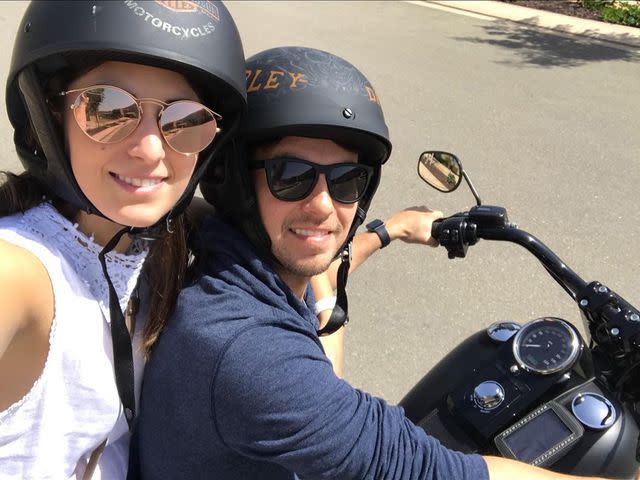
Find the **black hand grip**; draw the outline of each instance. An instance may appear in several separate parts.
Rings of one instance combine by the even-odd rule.
[[[444,219],[437,219],[432,222],[431,235],[432,239],[433,238],[439,242],[442,225]]]

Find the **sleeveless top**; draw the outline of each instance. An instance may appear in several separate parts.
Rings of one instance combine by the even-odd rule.
[[[81,479],[92,451],[107,438],[107,446],[93,478],[126,478],[129,431],[115,384],[107,284],[97,255],[103,248],[81,232],[47,202],[22,213],[0,218],[0,238],[27,250],[37,257],[47,270],[54,293],[54,316],[49,337],[49,349],[43,371],[25,396],[0,413],[0,478],[33,479]],[[107,267],[124,312],[135,286],[147,252],[146,243],[133,245],[128,255],[111,252],[107,255]],[[139,392],[143,359],[141,344],[141,320],[132,335],[137,399]]]

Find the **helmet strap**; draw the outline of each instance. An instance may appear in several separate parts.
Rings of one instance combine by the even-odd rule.
[[[172,216],[173,210],[171,210],[166,216],[165,224],[167,233],[171,234],[174,233],[173,224],[173,220]]]
[[[134,372],[131,337],[127,327],[124,315],[120,306],[118,296],[109,275],[106,264],[105,255],[113,250],[124,234],[129,232],[130,228],[123,228],[106,244],[98,256],[109,291],[109,301],[110,323],[113,350],[115,379],[118,392],[129,428],[131,431],[135,414]]]
[[[325,326],[317,332],[319,336],[325,336],[333,333],[343,326],[347,324],[349,320],[348,313],[348,300],[346,291],[346,287],[352,256],[352,240],[358,227],[361,225],[366,217],[366,209],[359,205],[358,207],[346,241],[339,255],[341,262],[337,272],[336,299],[336,303],[329,319]]]
[[[31,160],[37,158],[38,171],[34,173],[62,199],[71,204],[80,208],[88,208],[91,213],[98,214],[97,210],[93,207],[80,188],[73,174],[69,160],[48,104],[44,93],[38,79],[35,65],[29,65],[20,72],[17,78],[20,93],[31,122],[31,127],[42,150],[42,155],[46,160],[42,160],[40,152],[36,155],[23,149],[16,149],[23,160],[22,153],[28,153],[25,157]],[[18,128],[14,135],[14,143],[18,144],[24,141],[18,135]],[[24,134],[24,128],[20,128],[20,135]]]
[[[341,254],[341,263],[338,269],[337,276],[337,282],[336,303],[331,315],[326,325],[316,333],[320,336],[330,335],[348,323],[349,319],[348,314],[348,300],[346,292],[346,287],[352,255],[352,245],[350,240],[347,245],[343,250]]]

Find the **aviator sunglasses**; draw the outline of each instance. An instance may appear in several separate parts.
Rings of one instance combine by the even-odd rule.
[[[252,162],[252,168],[257,169],[264,168],[269,189],[274,197],[283,201],[298,201],[304,199],[312,192],[316,185],[320,174],[324,174],[330,196],[337,202],[348,204],[358,202],[365,193],[373,172],[373,168],[369,166],[355,163],[341,163],[326,165],[321,165],[293,157],[279,157],[265,160],[256,160]]]
[[[168,103],[152,98],[137,98],[121,88],[109,85],[97,85],[88,87],[61,92],[57,96],[64,96],[75,93],[79,93],[71,106],[76,121],[81,130],[94,141],[107,144],[120,142],[132,133],[140,124],[143,112],[142,103],[152,103],[161,107],[158,116],[158,126],[166,143],[176,152],[189,155],[201,152],[211,143],[219,130],[218,122],[223,118],[204,105],[192,100],[180,100]]]

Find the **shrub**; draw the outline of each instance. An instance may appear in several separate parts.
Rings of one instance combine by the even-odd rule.
[[[615,2],[612,0],[582,0],[582,4],[585,8],[599,12],[605,7],[613,4]]]
[[[602,19],[607,22],[625,25],[635,27],[640,27],[640,5],[636,3],[631,4],[624,1],[616,0],[581,0],[584,7],[598,12],[602,15]]]
[[[640,27],[640,5],[634,4],[618,6],[614,5],[610,6],[605,6],[602,11],[604,21],[608,22],[621,24],[634,27]]]

